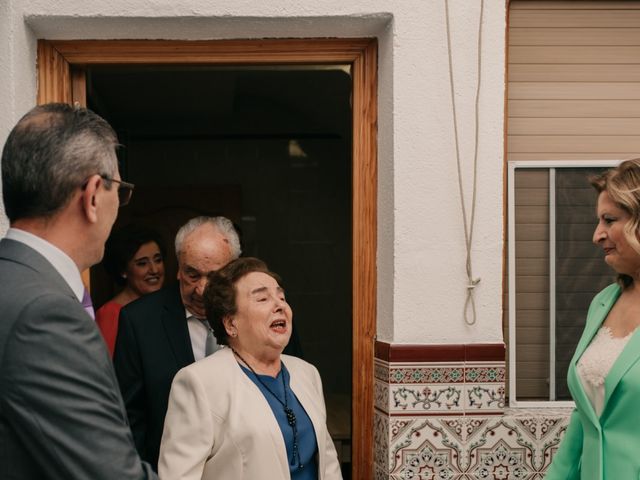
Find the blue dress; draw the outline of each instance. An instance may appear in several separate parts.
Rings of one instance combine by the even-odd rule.
[[[271,408],[281,430],[286,448],[289,467],[292,480],[318,480],[317,451],[317,441],[312,422],[290,387],[290,378],[289,373],[283,362],[282,367],[276,378],[266,375],[257,375],[247,368],[240,364],[243,371],[261,391]],[[300,463],[303,467],[299,466],[298,459],[293,450],[294,439],[293,430],[289,424],[284,409],[285,394],[282,376],[284,374],[284,383],[286,383],[288,407],[292,409],[296,417],[297,439]],[[262,383],[266,385],[271,391],[267,390]],[[274,394],[278,397],[279,401],[275,398]]]

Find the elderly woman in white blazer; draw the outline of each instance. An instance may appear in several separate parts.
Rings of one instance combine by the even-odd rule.
[[[181,370],[173,380],[160,451],[159,475],[162,480],[310,480],[333,480],[342,479],[335,449],[326,426],[326,414],[320,377],[314,366],[300,359],[281,354],[291,335],[292,311],[286,301],[278,276],[269,271],[264,262],[254,258],[239,258],[209,277],[209,282],[204,294],[207,317],[219,344],[227,346],[214,354]]]

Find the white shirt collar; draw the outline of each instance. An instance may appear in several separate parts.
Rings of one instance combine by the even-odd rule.
[[[81,303],[85,288],[79,271],[77,266],[67,254],[57,247],[44,239],[26,231],[15,228],[10,228],[6,234],[6,238],[25,244],[35,250],[46,258],[67,283]]]
[[[202,319],[196,316],[185,307],[185,314],[187,319],[192,318],[196,319],[200,321],[202,321],[206,319]]]

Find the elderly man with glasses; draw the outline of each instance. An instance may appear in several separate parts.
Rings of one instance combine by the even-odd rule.
[[[89,110],[61,104],[49,104],[31,109],[10,132],[2,153],[2,189],[5,211],[11,227],[0,243],[0,439],[0,479],[82,479],[103,480],[156,479],[155,473],[137,455],[120,394],[107,349],[83,299],[87,298],[80,272],[101,261],[105,243],[120,207],[130,199],[133,186],[120,179],[115,155],[116,135],[107,122]]]

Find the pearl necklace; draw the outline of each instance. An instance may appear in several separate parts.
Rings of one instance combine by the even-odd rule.
[[[297,420],[294,412],[288,405],[288,396],[284,373],[285,367],[283,362],[282,365],[282,379],[284,394],[284,402],[261,380],[259,376],[251,366],[236,350],[232,348],[232,352],[248,367],[258,381],[283,407],[287,420],[287,422],[292,429],[293,435],[293,456],[291,465],[295,465],[295,461],[297,460],[297,468],[301,470],[305,466],[301,463],[297,437]]]

